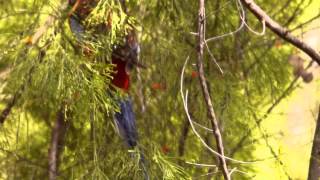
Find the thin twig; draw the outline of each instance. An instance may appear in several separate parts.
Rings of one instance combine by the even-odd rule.
[[[185,62],[182,69],[180,80],[180,93],[182,98],[183,104],[183,105],[187,118],[188,119],[193,132],[198,138],[205,148],[206,148],[211,152],[219,157],[222,157],[226,159],[237,163],[246,164],[250,164],[258,162],[259,161],[244,161],[238,160],[225,156],[223,156],[209,146],[197,131],[195,128],[194,124],[188,109],[188,91],[187,89],[185,96],[184,93],[184,75],[185,69],[189,59],[189,57],[188,57]]]
[[[231,151],[230,155],[231,157],[242,147],[244,143],[251,135],[254,130],[261,124],[263,120],[267,119],[267,118],[275,107],[280,104],[281,101],[287,97],[290,93],[295,88],[298,81],[299,77],[296,77],[283,92],[274,102],[267,110],[264,115],[260,118],[256,120],[256,126],[252,128],[247,132],[245,136],[243,136],[237,144]],[[308,66],[304,69],[306,70],[310,68],[312,66],[313,62],[310,62]]]
[[[290,28],[290,32],[294,31],[303,27],[307,25],[320,18],[320,12],[319,14],[308,20],[302,23],[291,29]]]
[[[245,27],[244,21],[242,21],[241,25],[235,30],[231,32],[217,36],[212,37],[205,40],[206,44],[207,43],[221,39],[226,37],[231,36],[239,32],[240,32],[240,30],[244,27]],[[239,13],[239,17],[240,16],[244,17],[245,15],[245,13],[242,8]],[[237,5],[238,9],[240,8]]]
[[[239,6],[238,9],[241,9],[243,15],[240,14],[240,19],[241,19],[243,24],[247,27],[248,30],[254,34],[259,36],[263,36],[265,33],[266,29],[266,25],[264,19],[262,19],[262,22],[261,22],[263,26],[262,32],[257,32],[254,30],[247,24],[246,19],[246,18],[243,6],[241,2],[239,1],[241,0],[237,0],[237,6]]]
[[[199,163],[189,162],[187,161],[184,163],[197,166],[202,167],[217,167],[217,165],[207,164]]]
[[[265,142],[267,147],[272,155],[278,163],[279,163],[283,170],[285,175],[286,175],[289,180],[293,180],[292,179],[289,173],[286,169],[284,163],[280,158],[278,154],[276,152],[271,145],[269,141],[269,138],[265,130],[262,127],[260,122],[259,124],[259,119],[257,115],[254,111],[251,110],[252,113],[255,120],[257,126],[261,135]]]

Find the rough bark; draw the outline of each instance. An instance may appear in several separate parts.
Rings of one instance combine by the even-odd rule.
[[[268,16],[253,0],[241,0],[246,7],[261,21],[265,23],[267,27],[281,38],[290,43],[310,56],[312,60],[316,61],[319,66],[320,64],[320,54],[315,50],[311,47],[296,37],[291,34],[289,30],[286,29],[279,24]]]
[[[316,180],[320,179],[320,108],[319,106],[318,116],[316,124],[316,130],[315,130],[313,142],[311,155],[310,160],[308,178],[308,180]]]
[[[181,136],[180,136],[178,149],[179,157],[183,157],[184,155],[185,150],[185,146],[186,142],[190,127],[190,124],[188,120],[186,120],[183,124],[181,132]]]
[[[56,180],[58,176],[59,172],[58,173],[59,161],[60,155],[63,148],[63,143],[66,130],[65,114],[65,110],[66,109],[62,108],[57,112],[57,115],[55,123],[52,129],[51,138],[51,143],[48,155],[49,165],[49,180]]]
[[[221,134],[219,128],[218,122],[214,111],[213,106],[204,73],[203,60],[204,56],[205,30],[205,0],[199,0],[199,9],[198,30],[198,47],[197,52],[198,50],[197,66],[199,74],[199,78],[202,90],[202,91],[206,104],[209,117],[213,129],[213,133],[216,141],[217,150],[218,152],[221,156],[218,157],[219,161],[219,166],[225,180],[230,180],[231,178],[229,174],[226,161],[224,157],[224,148]]]

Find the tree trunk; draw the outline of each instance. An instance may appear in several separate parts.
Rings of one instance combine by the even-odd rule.
[[[319,106],[318,116],[316,124],[316,128],[313,141],[312,150],[311,154],[309,167],[308,180],[316,180],[320,179],[320,108]]]
[[[60,153],[63,148],[63,143],[66,130],[65,113],[65,108],[63,107],[57,112],[57,116],[56,121],[52,129],[51,138],[51,143],[48,156],[49,160],[49,180],[56,180],[58,176],[59,173],[58,172],[59,163]]]

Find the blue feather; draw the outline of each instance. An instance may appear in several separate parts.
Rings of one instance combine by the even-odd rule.
[[[85,31],[83,26],[76,17],[72,16],[70,18],[70,26],[71,30],[75,36],[76,36],[77,40],[82,40],[84,35],[84,33]]]
[[[132,107],[132,103],[130,99],[124,99],[119,101],[120,107],[120,112],[115,113],[115,117],[117,126],[119,130],[120,134],[125,141],[128,146],[133,149],[137,144],[138,136],[138,135],[135,122],[135,116]],[[144,174],[145,180],[149,180],[149,176],[147,172],[147,169],[144,155],[140,151],[140,164],[142,168]]]
[[[130,99],[125,99],[120,101],[120,112],[115,113],[115,117],[118,128],[120,132],[120,135],[123,137],[127,144],[130,148],[134,148],[137,144],[137,133],[135,121],[135,116],[132,107],[132,103]]]

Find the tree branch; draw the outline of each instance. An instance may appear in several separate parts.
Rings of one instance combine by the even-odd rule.
[[[55,123],[53,129],[52,127],[51,139],[51,143],[48,155],[49,161],[49,180],[56,180],[58,176],[58,171],[60,154],[62,149],[63,149],[63,143],[67,125],[65,121],[65,107],[62,107],[57,113],[57,115]]]
[[[316,123],[316,130],[315,130],[313,142],[311,155],[310,160],[308,176],[308,180],[318,180],[320,177],[320,161],[319,163],[320,155],[320,108],[319,106],[318,117]]]
[[[31,82],[32,74],[36,66],[32,66],[29,71],[28,74],[28,81],[23,83],[17,91],[13,96],[13,97],[3,110],[1,111],[0,116],[0,125],[3,124],[11,112],[13,107],[14,107],[20,97],[26,86],[28,82]],[[28,45],[33,45],[37,44],[39,40],[43,35],[54,23],[57,19],[58,16],[50,15],[46,20],[44,24],[45,25],[40,26],[32,36],[27,38],[24,42]],[[61,13],[65,11],[67,11],[66,10],[68,6],[68,2],[64,2],[59,9],[59,12]],[[39,60],[41,63],[45,55],[45,49],[40,49],[40,58]],[[46,45],[43,47],[47,48]]]
[[[38,28],[34,34],[30,37],[28,38],[26,43],[32,45],[33,45],[37,44],[40,39],[47,31],[56,21],[60,16],[58,15],[49,15],[46,20],[44,24]],[[61,13],[65,12],[68,7],[68,2],[64,2],[59,8],[59,13]]]
[[[13,96],[13,98],[9,100],[9,102],[3,110],[1,111],[0,116],[0,125],[3,124],[10,114],[13,108],[17,103],[17,102],[20,98],[22,94],[25,90],[27,85],[32,82],[32,75],[35,70],[36,66],[37,65],[33,65],[28,72],[26,76],[28,77],[26,81],[24,81],[18,89]],[[47,45],[45,45],[44,48],[39,50],[39,64],[41,64],[46,54],[46,51]]]
[[[253,0],[241,0],[242,3],[257,17],[260,21],[264,21],[267,27],[276,34],[280,37],[293,45],[304,52],[311,57],[312,60],[316,61],[319,66],[320,64],[320,54],[315,50],[311,47],[296,37],[291,34],[288,30],[284,28],[275,21],[268,16]]]
[[[197,66],[199,74],[199,78],[202,89],[202,91],[207,107],[208,114],[210,119],[213,130],[213,132],[216,142],[217,149],[218,153],[222,156],[217,157],[219,158],[220,171],[221,170],[224,177],[224,179],[229,180],[231,179],[230,174],[229,174],[226,161],[224,157],[224,148],[221,134],[219,128],[218,122],[213,108],[213,103],[212,103],[205,77],[204,72],[203,62],[204,56],[205,34],[205,0],[199,0],[199,9],[198,30],[198,51]]]
[[[189,131],[190,127],[190,124],[188,120],[184,120],[186,121],[182,124],[181,133],[181,135],[179,140],[178,151],[179,157],[183,157],[184,155],[185,150],[185,146]]]

